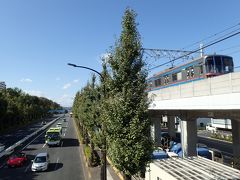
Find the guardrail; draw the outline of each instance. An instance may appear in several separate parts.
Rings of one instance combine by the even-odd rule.
[[[26,141],[33,136],[37,134],[41,131],[44,130],[50,126],[59,119],[63,117],[64,116],[61,116],[57,118],[48,123],[42,127],[40,128],[36,131],[22,139],[17,142],[13,145],[4,150],[0,153],[0,158],[6,155],[8,155],[12,153],[16,147],[17,147]]]

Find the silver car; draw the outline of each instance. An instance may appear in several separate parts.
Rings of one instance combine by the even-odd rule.
[[[47,152],[43,152],[45,153],[41,153],[37,154],[37,155],[33,161],[32,159],[32,168],[31,166],[32,171],[46,171],[48,168],[50,160],[49,161],[49,156]]]

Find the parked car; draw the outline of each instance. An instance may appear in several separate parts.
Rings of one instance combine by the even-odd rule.
[[[49,159],[49,154],[46,152],[41,153],[37,154],[35,158],[34,159],[33,161],[32,159],[32,168],[31,166],[32,171],[46,171],[48,168],[50,160]]]
[[[8,158],[7,163],[8,167],[17,167],[25,165],[23,164],[26,163],[27,159],[27,158],[25,153],[17,153],[12,155]]]

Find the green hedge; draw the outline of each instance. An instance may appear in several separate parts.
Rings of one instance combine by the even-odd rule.
[[[232,142],[232,135],[224,135],[220,133],[214,133],[213,135],[212,133],[210,137],[217,139],[223,140],[227,141]]]

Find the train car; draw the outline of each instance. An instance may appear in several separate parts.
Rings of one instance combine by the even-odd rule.
[[[167,69],[156,74],[155,74],[147,80],[148,85],[147,90],[148,91],[164,88],[175,85],[180,84],[186,83],[194,81],[221,75],[224,74],[233,72],[234,70],[233,58],[229,56],[223,55],[218,55],[214,54],[216,55],[206,55],[202,57],[197,58],[189,62],[182,65]]]

